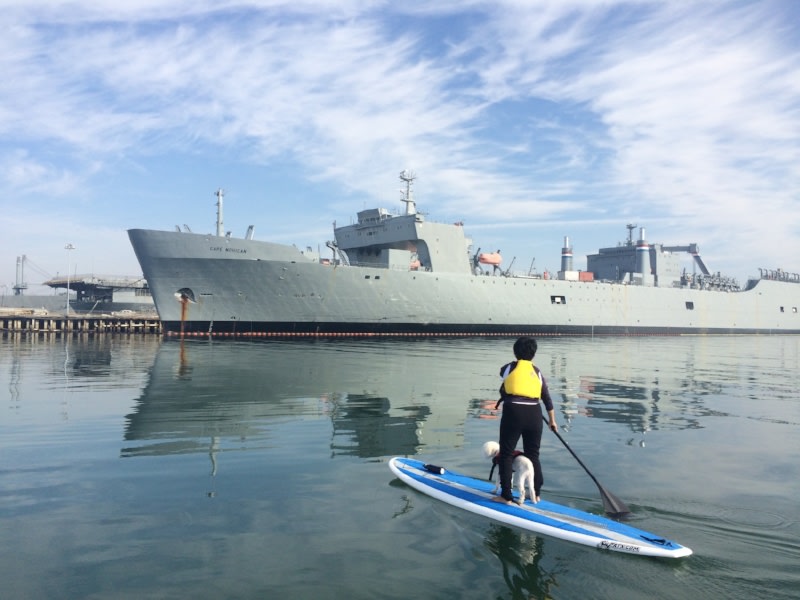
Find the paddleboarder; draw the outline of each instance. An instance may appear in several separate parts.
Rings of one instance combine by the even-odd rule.
[[[552,400],[545,379],[540,370],[532,362],[539,345],[533,337],[524,336],[517,339],[513,346],[513,350],[516,360],[506,364],[499,370],[503,381],[500,390],[500,399],[494,408],[499,408],[502,402],[502,412],[499,437],[499,474],[502,494],[493,498],[496,502],[513,503],[512,488],[512,464],[517,444],[521,436],[523,441],[523,453],[533,464],[535,470],[534,479],[535,495],[538,502],[544,479],[539,458],[539,452],[544,421],[541,406],[543,402],[549,418],[549,427],[554,432],[558,431]]]

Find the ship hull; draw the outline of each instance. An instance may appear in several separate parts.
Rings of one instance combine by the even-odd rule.
[[[417,271],[321,264],[291,246],[259,241],[185,233],[134,229],[128,233],[150,288],[165,332],[192,335],[291,336],[377,335],[382,336],[435,335],[446,336],[589,335],[774,334],[800,334],[800,284],[761,279],[748,291],[725,292],[682,288],[661,288],[601,282],[590,282]]]

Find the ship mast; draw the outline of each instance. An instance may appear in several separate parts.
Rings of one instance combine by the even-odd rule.
[[[223,213],[223,205],[224,191],[221,187],[214,193],[217,197],[217,212],[216,231],[216,235],[221,238],[224,234]]]
[[[406,183],[406,189],[402,201],[406,203],[406,208],[405,215],[411,215],[416,214],[416,209],[415,202],[412,195],[412,184],[416,176],[411,170],[404,170],[399,175],[400,179]]]
[[[628,238],[626,244],[628,246],[633,246],[633,230],[638,226],[635,224],[630,224],[630,223],[625,226],[628,230]]]

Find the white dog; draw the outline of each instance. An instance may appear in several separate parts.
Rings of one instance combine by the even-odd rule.
[[[534,486],[534,467],[531,461],[525,456],[520,454],[514,458],[512,463],[514,487],[518,490],[519,495],[518,504],[522,505],[526,498],[526,487],[532,503],[537,503],[540,499],[535,495]],[[486,457],[494,460],[499,455],[499,443],[492,441],[488,441],[483,446],[483,451]],[[500,484],[498,480],[495,490],[496,494],[500,489]]]

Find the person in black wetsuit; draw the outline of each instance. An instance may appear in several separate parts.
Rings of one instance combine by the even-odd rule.
[[[549,427],[554,433],[558,431],[551,397],[545,380],[539,368],[534,365],[532,361],[538,348],[535,338],[524,336],[516,340],[513,349],[516,360],[503,366],[500,371],[503,382],[500,388],[501,397],[496,406],[503,405],[500,427],[499,447],[499,473],[502,495],[493,497],[495,501],[509,503],[513,502],[512,491],[512,465],[517,443],[521,436],[523,441],[523,453],[533,464],[535,470],[534,481],[536,500],[538,501],[544,480],[539,459],[539,452],[543,427],[543,414],[540,406],[543,401],[549,418]]]

